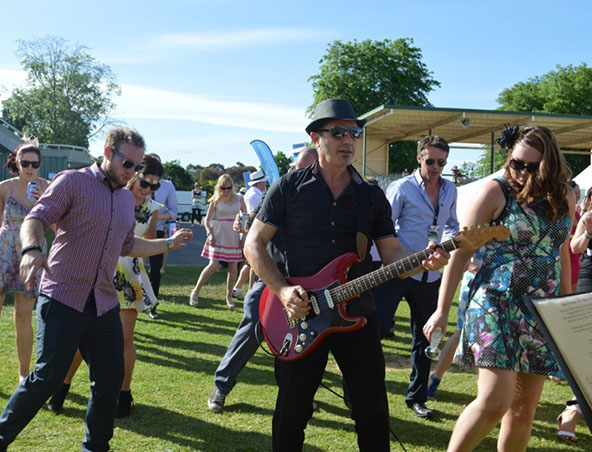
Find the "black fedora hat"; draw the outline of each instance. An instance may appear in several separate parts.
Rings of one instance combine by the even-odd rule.
[[[359,127],[363,127],[367,123],[365,119],[360,120],[357,117],[350,102],[344,99],[327,99],[318,104],[315,109],[312,119],[312,122],[305,128],[307,135],[319,129],[325,123],[332,120],[352,120],[356,121]]]

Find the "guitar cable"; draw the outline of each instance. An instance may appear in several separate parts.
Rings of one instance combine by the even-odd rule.
[[[256,323],[255,332],[255,336],[261,350],[265,353],[270,356],[276,357],[276,355],[269,351],[263,346],[264,340],[261,336],[262,329],[260,321]],[[320,386],[321,386],[336,396],[342,399],[345,405],[351,410],[350,402],[346,401],[345,397],[337,392],[326,385],[321,381]],[[398,443],[403,451],[408,452],[404,445],[400,439],[396,434],[390,424],[390,415],[389,418],[389,430],[393,438],[393,442]]]

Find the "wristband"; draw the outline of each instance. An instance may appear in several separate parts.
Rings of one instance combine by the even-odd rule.
[[[173,239],[171,238],[167,238],[166,241],[167,239],[168,250],[170,251],[174,249],[175,243]]]
[[[40,252],[42,252],[42,247],[39,245],[32,245],[27,247],[26,247],[21,250],[21,257],[26,253],[30,251],[37,250]]]
[[[585,231],[585,235],[587,239],[592,239],[592,234],[591,234],[587,231]]]

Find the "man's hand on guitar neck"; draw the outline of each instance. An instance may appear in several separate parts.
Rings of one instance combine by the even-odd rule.
[[[277,294],[281,301],[290,319],[293,320],[307,316],[310,310],[310,306],[307,291],[301,286],[285,286]]]
[[[437,270],[447,264],[450,257],[450,254],[441,247],[435,242],[430,240],[427,249],[432,249],[435,251],[429,256],[428,260],[422,261],[422,266],[424,270]]]

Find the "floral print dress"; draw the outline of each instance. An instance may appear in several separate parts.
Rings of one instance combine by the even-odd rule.
[[[135,309],[139,312],[150,310],[158,305],[158,301],[152,288],[150,280],[144,266],[142,258],[127,256],[123,256],[119,258],[114,277],[114,284],[120,304],[121,309]],[[136,206],[135,213],[136,225],[134,230],[134,234],[137,238],[143,236],[148,228],[153,211],[165,206],[148,197],[142,206]]]
[[[4,295],[9,292],[22,292],[26,297],[35,298],[38,294],[38,290],[41,274],[41,270],[37,272],[33,291],[28,290],[21,281],[19,275],[19,269],[21,253],[20,229],[26,216],[32,208],[32,206],[25,206],[10,194],[5,201],[2,223],[0,230],[0,295]],[[43,253],[46,254],[46,243],[44,238],[42,245]]]
[[[540,297],[558,294],[560,283],[560,247],[569,235],[571,223],[569,216],[554,220],[546,219],[543,202],[519,206],[505,179],[497,179],[506,196],[506,205],[498,221],[510,228],[510,237],[504,242],[493,240],[484,247],[483,264],[472,283],[469,295],[469,303],[459,345],[455,357],[455,362],[464,366],[492,367],[524,373],[561,376],[559,369],[536,322],[523,300],[524,295]]]

